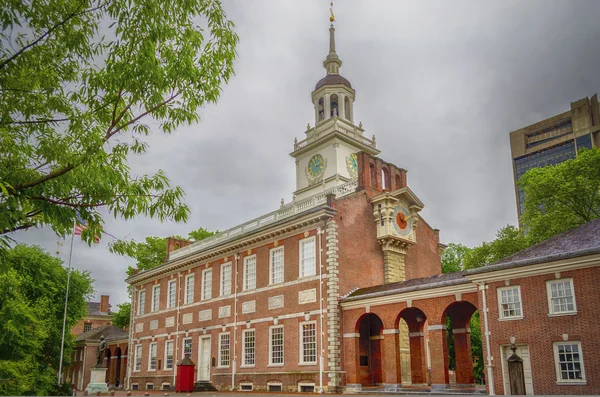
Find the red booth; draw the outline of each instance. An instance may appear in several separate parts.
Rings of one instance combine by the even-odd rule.
[[[186,355],[177,365],[176,388],[176,392],[192,392],[194,388],[194,383],[195,363]]]

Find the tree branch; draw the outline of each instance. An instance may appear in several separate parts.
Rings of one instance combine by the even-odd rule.
[[[29,199],[41,201],[46,201],[52,204],[62,205],[71,207],[82,208],[89,208],[105,206],[109,204],[109,203],[86,204],[84,203],[73,203],[59,199],[54,199],[46,197],[40,196],[33,196]]]

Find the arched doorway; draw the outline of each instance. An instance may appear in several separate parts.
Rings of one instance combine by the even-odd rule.
[[[424,312],[418,308],[414,307],[404,309],[400,312],[397,318],[397,325],[400,335],[399,341],[402,384],[424,385],[428,383],[428,372],[426,338],[424,330],[427,322],[427,318]]]
[[[382,383],[382,363],[381,359],[382,355],[383,324],[380,318],[376,314],[368,313],[361,317],[358,322],[359,344],[358,352],[359,358],[358,362],[359,366],[359,380],[362,385],[376,385]]]
[[[479,365],[483,368],[482,357],[478,360],[474,359],[471,332],[475,330],[476,336],[477,357],[481,352],[481,343],[479,321],[476,321],[471,328],[472,319],[478,320],[477,309],[471,302],[465,301],[458,301],[449,305],[444,312],[444,319],[447,326],[446,338],[448,349],[448,370],[453,370],[455,373],[455,382],[457,386],[472,386],[475,382],[474,366],[480,360]]]

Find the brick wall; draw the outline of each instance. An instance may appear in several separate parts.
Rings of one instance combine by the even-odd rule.
[[[418,278],[441,274],[441,259],[439,247],[439,231],[433,228],[421,218],[418,223],[416,229],[416,244],[410,247],[406,256],[405,265],[406,279]]]

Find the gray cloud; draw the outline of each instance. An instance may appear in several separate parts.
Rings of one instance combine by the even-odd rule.
[[[341,72],[356,88],[355,119],[363,121],[367,135],[376,134],[382,157],[408,170],[408,183],[425,203],[424,216],[431,225],[440,229],[442,241],[475,245],[492,238],[499,227],[516,221],[508,132],[569,109],[570,101],[594,94],[600,85],[597,39],[600,35],[600,1],[586,0],[571,3],[557,0],[484,2],[474,1],[422,1],[416,2],[344,0],[336,2],[336,45],[343,64]],[[236,75],[225,89],[218,104],[199,109],[203,121],[169,136],[157,133],[149,138],[150,150],[146,156],[132,158],[131,165],[136,172],[147,173],[163,168],[174,184],[184,187],[192,214],[188,224],[174,224],[145,219],[130,221],[107,219],[106,230],[120,237],[142,239],[148,235],[184,234],[198,227],[223,230],[276,209],[282,196],[288,202],[295,187],[295,164],[289,156],[294,137],[302,138],[307,122],[314,124],[310,93],[325,71],[321,66],[328,49],[328,10],[326,1],[229,1],[224,5],[240,36]],[[108,253],[106,240],[92,249],[76,241],[73,264],[78,268],[92,270],[98,293],[110,293],[113,304],[127,300],[123,272],[133,261]],[[54,252],[56,239],[49,229],[16,234],[19,240],[39,244]],[[66,258],[68,251],[64,246],[61,255]]]

